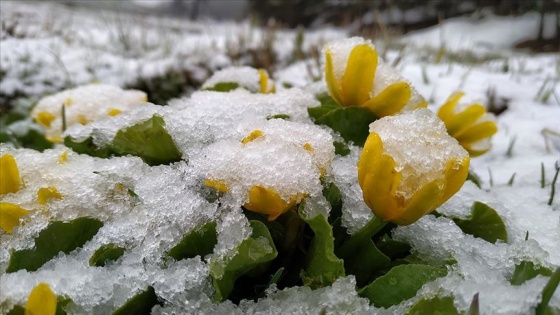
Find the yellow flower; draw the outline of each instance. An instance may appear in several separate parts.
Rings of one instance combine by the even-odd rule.
[[[328,44],[324,49],[325,59],[325,78],[330,96],[339,104],[345,107],[354,106],[367,108],[378,117],[382,117],[419,108],[427,107],[427,103],[408,82],[397,73],[394,69],[378,60],[378,54],[371,42],[357,37]]]
[[[67,127],[79,124],[85,125],[95,120],[100,117],[113,116],[117,115],[121,112],[131,109],[145,102],[147,97],[145,92],[134,90],[124,90],[117,86],[102,84],[90,84],[70,89],[45,97],[38,102],[31,112],[31,116],[45,129],[45,134],[47,139],[52,142],[62,142],[63,120]]]
[[[459,100],[465,95],[461,92],[456,92],[450,96],[439,110],[438,113],[439,118],[445,123],[448,133],[459,141],[460,144],[469,152],[470,156],[475,157],[483,154],[491,149],[491,143],[490,139],[497,131],[497,126],[493,114],[487,113],[485,106],[477,103],[469,104],[458,104]]]
[[[47,284],[43,283],[39,283],[30,293],[25,307],[25,315],[53,315],[56,313],[57,297]]]
[[[267,71],[263,69],[258,69],[259,75],[259,83],[260,87],[259,92],[263,94],[275,93],[275,88],[274,83],[270,78]]]
[[[358,180],[363,192],[364,201],[377,217],[401,225],[411,224],[441,205],[460,189],[467,177],[469,164],[468,154],[456,141],[447,134],[443,125],[432,112],[426,109],[422,109],[409,113],[380,119],[370,125],[370,133],[362,151],[358,165]]]
[[[0,228],[9,234],[12,234],[13,228],[19,225],[21,217],[27,215],[30,211],[22,208],[15,204],[4,202],[0,202]]]
[[[11,154],[5,154],[0,157],[0,196],[9,193],[14,193],[18,191],[20,186],[20,179],[18,167],[16,162],[14,158]]]
[[[249,202],[244,204],[244,207],[248,210],[268,215],[268,220],[272,221],[282,214],[290,210],[305,197],[302,193],[291,197],[289,201],[286,201],[272,188],[260,186],[253,186],[249,191]]]

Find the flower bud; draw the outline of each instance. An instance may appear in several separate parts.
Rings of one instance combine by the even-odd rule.
[[[327,86],[330,96],[339,104],[344,107],[353,106],[364,107],[368,109],[378,117],[383,117],[418,108],[427,107],[427,103],[421,95],[399,74],[391,67],[378,58],[378,53],[371,42],[359,37],[354,37],[325,45],[324,49],[325,61],[324,69]]]
[[[469,164],[469,155],[446,131],[444,124],[428,109],[419,109],[412,112],[380,119],[370,125],[370,133],[362,151],[358,165],[358,180],[363,192],[364,201],[377,217],[401,225],[407,225],[415,222],[424,215],[429,213],[441,205],[460,189],[467,177]]]
[[[63,119],[68,127],[75,124],[80,124],[85,125],[99,117],[115,116],[123,111],[131,109],[147,101],[147,96],[144,92],[136,90],[123,90],[117,86],[102,84],[90,84],[67,90],[58,93],[41,99],[32,111],[31,116],[41,125],[45,128],[47,139],[53,142],[62,142],[63,124]]]

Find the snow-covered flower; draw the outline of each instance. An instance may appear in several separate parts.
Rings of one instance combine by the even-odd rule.
[[[362,151],[358,165],[358,180],[363,192],[364,201],[377,217],[401,225],[407,225],[413,223],[445,202],[460,189],[467,177],[469,165],[469,155],[452,137],[448,135],[442,122],[428,109],[419,109],[412,112],[380,119],[370,125],[370,133]]]
[[[339,104],[345,107],[354,106],[367,108],[378,117],[382,117],[419,108],[427,107],[427,103],[421,95],[394,69],[378,58],[378,54],[371,41],[358,37],[353,37],[328,44],[324,48],[325,61],[324,68],[326,82],[330,96]]]
[[[491,143],[490,139],[497,131],[497,127],[494,114],[487,113],[486,107],[478,103],[463,103],[459,104],[459,100],[465,95],[461,92],[456,92],[449,96],[449,97],[439,110],[438,113],[439,118],[444,122],[449,134],[458,140],[461,145],[469,152],[470,156],[475,157],[483,154],[491,149]]]
[[[31,116],[41,125],[45,128],[47,139],[53,142],[62,142],[63,122],[65,120],[66,127],[76,124],[85,125],[99,117],[114,116],[118,115],[122,112],[133,108],[147,101],[147,97],[146,93],[136,90],[124,90],[119,87],[105,84],[90,84],[67,90],[41,99],[31,112]],[[63,107],[64,109],[64,119],[63,118]]]
[[[330,169],[330,164],[334,156],[334,149],[331,136],[324,130],[311,126],[279,119],[273,119],[262,123],[255,129],[247,130],[244,137],[218,142],[208,147],[202,159],[193,160],[193,164],[201,169],[207,186],[235,197],[237,202],[248,210],[267,215],[269,220],[274,220],[279,216],[293,208],[307,196],[321,194],[321,179]]]
[[[249,196],[249,201],[243,205],[247,210],[267,215],[269,221],[276,220],[281,215],[295,207],[295,205],[302,201],[305,196],[303,193],[294,195],[287,201],[282,198],[274,188],[259,185],[251,187],[248,194]],[[229,191],[228,185],[221,181],[215,180],[206,180],[205,185],[224,193]]]
[[[212,90],[222,92],[226,92],[240,88],[247,90],[253,93],[259,93],[266,94],[275,92],[275,86],[273,80],[271,80],[267,71],[263,69],[257,69],[246,66],[241,67],[231,67],[218,71],[212,75],[209,79],[205,81],[202,87],[203,90]]]

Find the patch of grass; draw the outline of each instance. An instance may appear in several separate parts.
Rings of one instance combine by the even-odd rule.
[[[513,149],[515,145],[516,141],[516,136],[513,136],[510,140],[506,153],[506,156],[511,158],[513,155]]]
[[[556,182],[558,178],[560,171],[560,165],[557,161],[555,164],[555,174],[551,183],[551,190],[550,197],[547,204],[550,206],[552,205],[555,195],[555,188]]]
[[[508,186],[513,186],[514,181],[515,179],[516,173],[514,172],[508,181]]]
[[[161,76],[155,77],[139,77],[136,82],[131,83],[124,88],[129,89],[136,89],[144,91],[148,94],[148,100],[154,104],[165,105],[167,104],[169,100],[187,95],[194,90],[200,87],[202,83],[193,79],[191,73],[185,70],[181,70],[171,69]]]
[[[548,103],[548,102],[550,98],[554,93],[558,79],[555,79],[548,77],[543,81],[534,99],[538,102],[544,104]]]
[[[509,98],[502,97],[498,97],[497,92],[495,86],[490,85],[486,91],[487,103],[487,111],[494,114],[494,115],[498,116],[508,109],[510,100]]]

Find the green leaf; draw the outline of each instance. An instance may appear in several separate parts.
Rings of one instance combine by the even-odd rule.
[[[372,280],[375,276],[379,272],[390,264],[391,260],[377,248],[371,239],[358,244],[359,245],[351,255],[344,256],[344,264],[348,274],[352,274],[355,275],[358,286],[363,286]]]
[[[342,198],[341,193],[338,187],[333,183],[324,184],[324,186],[322,193],[323,195],[331,205],[331,211],[329,217],[329,223],[331,223],[338,218],[340,218],[342,214]]]
[[[33,149],[41,152],[45,150],[53,147],[54,145],[53,143],[47,140],[44,134],[32,128],[30,128],[26,134],[21,136],[16,136],[17,140],[23,147]]]
[[[107,158],[113,154],[113,153],[109,147],[105,147],[101,148],[94,144],[91,136],[81,142],[78,142],[69,136],[64,137],[64,145],[70,148],[77,153],[90,155],[90,156],[102,158]]]
[[[173,140],[165,128],[165,123],[162,117],[156,114],[146,121],[138,123],[135,125],[118,131],[111,145],[111,149],[117,155],[123,156],[128,154],[140,157],[145,162],[150,165],[154,165],[167,164],[181,160],[182,155],[177,148]]]
[[[473,172],[469,170],[466,181],[467,180],[468,180],[472,181],[478,188],[481,188],[482,182],[479,176]]]
[[[214,301],[222,301],[228,297],[232,291],[237,278],[247,273],[253,269],[266,263],[273,260],[277,256],[277,252],[269,232],[265,225],[257,220],[250,221],[253,231],[251,236],[239,244],[235,251],[235,255],[226,261],[214,260],[210,265],[210,274],[212,278],[215,291]]]
[[[379,250],[372,241],[372,237],[384,228],[388,223],[377,217],[374,217],[363,227],[344,241],[343,244],[336,249],[336,254],[344,260],[344,264],[347,274],[354,274],[359,287],[371,281],[376,274],[389,265],[390,259]]]
[[[435,297],[430,299],[422,298],[415,303],[405,314],[406,315],[460,315],[454,304],[454,299],[450,295],[445,297]]]
[[[185,235],[179,243],[169,250],[167,256],[171,257],[177,260],[192,258],[200,255],[202,257],[212,253],[217,242],[216,223],[211,221],[198,226],[193,230]]]
[[[355,145],[363,146],[369,134],[369,124],[377,119],[375,115],[365,108],[355,107],[344,107],[327,105],[313,108],[308,108],[308,112],[310,116],[316,124],[324,125],[328,126],[338,133],[347,141],[353,141]]]
[[[235,82],[221,82],[219,83],[218,83],[212,87],[208,88],[206,88],[203,90],[209,91],[224,92],[228,92],[236,89],[239,88],[239,84]]]
[[[96,219],[83,217],[67,222],[56,221],[49,224],[46,229],[42,230],[34,240],[35,246],[31,249],[20,250],[12,252],[6,272],[9,273],[24,269],[28,271],[36,271],[44,264],[62,252],[66,254],[82,246],[94,236],[103,225],[101,221]]]
[[[555,270],[550,279],[543,289],[541,302],[537,306],[536,311],[536,315],[545,315],[554,311],[552,308],[548,306],[550,300],[554,294],[555,291],[560,283],[560,267]]]
[[[104,267],[108,262],[115,261],[123,255],[125,251],[125,248],[119,247],[112,243],[111,243],[100,246],[94,253],[91,257],[89,261],[89,265],[91,266]]]
[[[276,119],[280,119],[289,120],[291,118],[290,115],[284,114],[278,114],[274,115],[270,115],[266,117],[267,120]]]
[[[66,307],[73,303],[73,300],[69,297],[65,295],[60,295],[62,296],[57,296],[57,300],[56,311],[55,315],[66,315],[68,314],[68,310],[67,312]]]
[[[341,106],[327,93],[325,93],[323,94],[317,95],[316,98],[321,104],[323,106],[330,107],[337,107]]]
[[[335,148],[335,154],[337,155],[344,156],[348,155],[351,151],[346,143],[337,141],[336,140],[333,144]]]
[[[147,315],[151,314],[151,309],[156,305],[163,305],[156,294],[154,289],[151,285],[146,290],[139,293],[127,300],[125,304],[120,307],[111,314],[116,315],[126,315],[130,314],[141,315]]]
[[[14,305],[14,307],[5,315],[25,315],[25,307],[21,305]]]
[[[337,279],[345,275],[343,260],[339,259],[334,253],[334,241],[331,227],[324,215],[320,214],[310,219],[302,218],[311,228],[315,234],[312,240],[305,259],[305,267],[301,274],[302,279],[305,285],[313,289],[324,287],[332,284]]]
[[[385,275],[378,278],[367,286],[360,290],[359,294],[363,297],[367,298],[377,307],[382,307],[387,308],[400,303],[415,296],[417,292],[423,285],[447,274],[447,270],[427,265],[422,265],[410,264],[408,265],[400,265],[393,268]]]
[[[523,261],[516,265],[514,272],[509,282],[513,285],[520,285],[529,280],[534,278],[538,275],[551,276],[553,271],[549,269],[539,266],[535,266],[534,262],[528,261]]]
[[[386,235],[385,235],[375,243],[377,247],[383,254],[387,256],[392,260],[405,257],[410,254],[411,249],[410,245],[404,242],[396,241]]]
[[[475,202],[471,209],[471,216],[467,219],[463,219],[453,218],[454,221],[464,233],[472,235],[475,237],[481,238],[491,243],[495,243],[499,240],[506,242],[508,241],[506,227],[503,221],[496,211],[487,205],[481,202]]]

